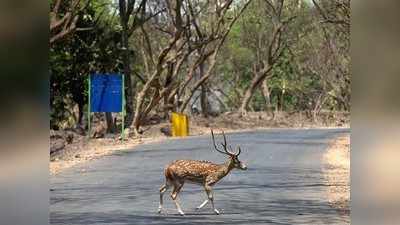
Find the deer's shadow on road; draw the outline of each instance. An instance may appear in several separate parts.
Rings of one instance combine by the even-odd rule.
[[[134,212],[130,213],[126,211],[96,212],[67,213],[53,212],[50,215],[50,224],[72,224],[76,225],[81,224],[89,225],[100,224],[124,224],[147,225],[176,224],[194,225],[207,224],[231,224],[235,225],[242,224],[293,224],[294,221],[302,220],[306,224],[316,218],[323,220],[321,221],[336,223],[341,219],[337,217],[335,211],[330,208],[321,207],[320,202],[300,200],[294,201],[281,200],[277,201],[270,201],[269,204],[249,204],[245,206],[232,201],[229,209],[222,209],[221,214],[217,215],[210,211],[195,211],[189,210],[185,212],[185,216],[181,216],[175,211],[168,212],[160,214],[156,212]]]
[[[260,219],[254,218],[249,220],[249,218],[235,219],[230,219],[229,217],[234,214],[241,214],[239,213],[227,213],[219,215],[212,213],[188,213],[184,216],[177,214],[159,214],[155,213],[151,215],[124,214],[114,213],[101,213],[94,212],[90,213],[69,213],[68,215],[55,213],[51,214],[50,224],[84,224],[88,225],[95,224],[128,224],[143,225],[180,224],[190,225],[211,224],[242,224],[246,223],[253,224],[263,224],[271,222],[265,219]]]

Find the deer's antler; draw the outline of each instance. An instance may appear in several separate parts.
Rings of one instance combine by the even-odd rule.
[[[238,148],[238,153],[236,153],[236,156],[239,156],[241,152],[241,148],[239,146]]]
[[[215,150],[216,150],[221,153],[224,154],[229,154],[226,149],[226,139],[224,134],[224,138],[225,146],[224,143],[221,143],[224,148],[224,151],[223,151],[219,149],[218,148],[215,142],[215,139],[214,134],[212,129],[211,128],[211,132],[213,143]]]
[[[241,152],[241,150],[239,146],[238,148],[238,152],[236,153],[234,153],[232,146],[229,146],[229,151],[227,150],[229,154],[238,156]]]
[[[221,150],[217,148],[217,146],[215,142],[215,139],[214,134],[212,128],[211,130],[212,138],[215,149],[219,152],[223,154],[230,155],[234,155],[238,156],[241,152],[241,150],[239,146],[238,148],[238,152],[236,153],[233,152],[232,147],[231,145],[227,146],[227,142],[226,137],[224,131],[222,131],[223,138],[224,142],[222,143],[221,144],[224,149],[223,149],[224,151]],[[229,151],[228,149],[229,147]]]

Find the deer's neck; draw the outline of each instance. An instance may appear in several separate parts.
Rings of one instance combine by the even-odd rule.
[[[221,164],[219,169],[217,173],[218,180],[222,179],[224,177],[234,168],[233,163],[231,160],[229,160],[223,164]]]

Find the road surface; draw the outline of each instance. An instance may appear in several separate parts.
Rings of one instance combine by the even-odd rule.
[[[142,225],[181,224],[189,225],[206,224],[305,224],[309,225],[330,224],[349,224],[350,219],[348,215],[342,215],[328,204],[327,197],[328,188],[322,172],[323,164],[321,158],[325,151],[329,140],[341,134],[348,133],[350,129],[312,129],[306,130],[274,129],[228,134],[228,142],[234,146],[241,145],[242,153],[239,158],[247,164],[248,171],[234,170],[214,187],[215,204],[222,214],[214,215],[209,204],[199,211],[194,210],[206,197],[202,187],[186,183],[180,195],[180,202],[186,215],[182,217],[177,212],[168,194],[164,195],[164,202],[168,215],[157,214],[159,196],[158,189],[164,181],[163,172],[164,166],[175,159],[202,159],[220,162],[225,160],[223,155],[213,150],[210,136],[194,137],[167,140],[162,142],[138,146],[133,150],[120,152],[70,169],[50,178],[50,224],[82,225],[107,224],[117,225],[128,224]]]

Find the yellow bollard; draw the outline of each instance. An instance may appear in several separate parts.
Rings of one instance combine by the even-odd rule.
[[[188,116],[184,114],[180,113],[172,112],[171,118],[172,126],[172,136],[176,137],[177,136],[188,136],[189,134],[189,123]]]

